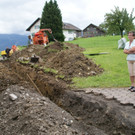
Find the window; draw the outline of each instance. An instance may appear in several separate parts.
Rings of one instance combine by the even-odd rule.
[[[35,33],[32,33],[32,37],[34,37]]]
[[[39,25],[35,25],[35,29],[39,29],[40,28]]]
[[[99,32],[95,31],[94,30],[94,34],[97,34]]]
[[[68,34],[72,34],[73,32],[70,30],[68,30]]]

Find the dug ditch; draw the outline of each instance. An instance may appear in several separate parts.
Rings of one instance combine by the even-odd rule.
[[[78,123],[81,123],[81,125],[86,132],[86,134],[101,135],[106,135],[104,134],[111,135],[135,135],[135,109],[131,106],[123,106],[118,103],[114,100],[107,100],[105,99],[101,96],[96,96],[92,94],[85,94],[83,91],[79,90],[69,90],[69,89],[64,81],[55,79],[49,73],[45,75],[42,71],[39,71],[32,68],[28,66],[17,63],[10,63],[10,65],[8,65],[13,71],[26,80],[29,81],[27,74],[29,74],[30,77],[43,95],[48,97],[56,104],[63,109],[70,113]],[[92,129],[95,129],[95,127],[97,132],[92,131]]]
[[[2,119],[3,123],[3,132],[4,129],[10,133],[11,129],[18,130],[13,133],[22,133],[22,128],[26,135],[28,133],[33,135],[42,134],[47,134],[51,131],[52,135],[56,134],[61,135],[73,134],[86,135],[135,135],[135,109],[131,106],[123,106],[118,103],[114,100],[107,100],[100,96],[96,96],[92,94],[86,94],[80,90],[72,90],[69,86],[72,82],[72,77],[84,77],[102,74],[104,70],[100,66],[95,64],[92,60],[87,58],[81,52],[84,50],[77,45],[69,44],[70,43],[65,44],[57,42],[49,45],[46,48],[42,45],[30,45],[25,49],[13,54],[9,60],[3,61],[0,67],[1,68],[0,73],[1,74],[0,79],[1,83],[0,86],[2,87],[0,90],[3,91],[11,85],[17,85],[17,86],[9,88],[20,97],[19,102],[13,105],[21,109],[22,110],[18,110],[19,116],[14,114],[11,102],[6,98],[8,97],[4,97],[5,93],[3,93],[2,99],[3,106],[5,107],[2,113],[5,117]],[[68,125],[63,125],[61,119],[65,118],[65,116],[61,117],[64,114],[60,113],[64,109],[69,119],[73,119],[74,123],[73,125],[77,131],[70,129]],[[34,94],[29,91],[29,93],[23,93],[27,96],[23,96],[22,90],[18,85],[19,84],[26,86],[27,90],[31,86],[35,87],[35,88],[41,95]],[[41,98],[50,97],[48,98],[56,104],[51,105],[51,103],[49,100],[51,111],[48,111],[46,115],[44,115],[44,111],[48,109],[44,105],[44,101],[41,100],[49,101]],[[23,126],[17,127],[21,129],[20,130],[13,127],[12,129],[10,124],[17,119],[16,125],[20,124]],[[7,120],[7,125],[9,124],[9,128],[8,130],[4,124],[7,115],[7,111],[12,112],[8,119]],[[39,62],[35,63],[31,63],[30,57],[38,57]],[[19,123],[19,121],[24,119],[23,115],[29,119],[23,123]],[[27,111],[27,109],[34,113],[34,114],[30,116]],[[53,116],[54,120],[49,122],[53,117],[49,117],[53,111]],[[37,129],[41,128],[41,132],[37,133]],[[59,132],[55,132],[53,128],[55,124],[56,126],[55,130]],[[57,108],[56,115],[53,108]],[[25,106],[26,101],[29,107]],[[5,110],[9,107],[11,110]],[[32,128],[28,128],[31,124]],[[62,128],[66,129],[66,133]],[[44,122],[47,118],[47,123]],[[69,134],[68,130],[72,131]],[[54,122],[58,120],[57,124]],[[26,95],[31,95],[32,97],[28,96]],[[24,98],[26,100],[23,102]],[[40,121],[42,121],[40,126]],[[42,107],[39,107],[40,104]],[[6,93],[8,93],[7,89]],[[38,119],[39,121],[35,121]],[[44,128],[44,124],[46,124]]]

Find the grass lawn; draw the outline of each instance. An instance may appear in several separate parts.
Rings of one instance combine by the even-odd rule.
[[[20,49],[18,50],[22,50],[26,48],[28,46],[16,46]]]
[[[101,65],[101,67],[105,70],[102,74],[95,76],[84,78],[75,78],[73,79],[75,84],[74,85],[79,88],[96,87],[125,87],[130,86],[129,74],[128,73],[126,58],[126,54],[124,54],[122,49],[120,50],[116,49],[118,48],[118,41],[120,38],[120,36],[106,36],[104,37],[100,37],[86,38],[82,38],[69,42],[72,43],[79,44],[79,46],[85,48],[86,50],[82,53],[86,54],[95,53],[105,52],[109,52],[109,54],[92,56],[85,55],[89,58],[93,59],[93,61],[97,64]]]

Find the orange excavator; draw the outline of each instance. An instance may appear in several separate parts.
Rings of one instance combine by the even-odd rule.
[[[49,43],[48,35],[44,32],[47,31],[48,31],[52,36],[54,40],[54,41],[58,42],[57,41],[54,37],[52,33],[52,30],[50,29],[41,29],[36,33],[35,34],[33,38],[33,44],[38,45],[45,45]]]

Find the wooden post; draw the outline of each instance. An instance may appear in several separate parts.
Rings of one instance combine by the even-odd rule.
[[[38,93],[42,96],[43,96],[39,89],[36,85],[28,74],[27,75],[28,77],[31,82],[36,89]]]

